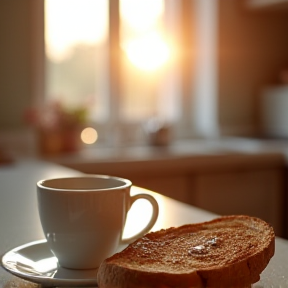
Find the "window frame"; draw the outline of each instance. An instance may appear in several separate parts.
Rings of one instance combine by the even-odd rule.
[[[212,111],[211,119],[207,121],[207,127],[202,127],[199,121],[200,117],[196,109],[195,104],[201,95],[195,95],[196,91],[199,91],[199,86],[204,84],[195,83],[196,67],[202,64],[197,62],[197,57],[200,52],[205,56],[201,51],[201,44],[196,44],[199,39],[199,23],[191,23],[199,11],[201,5],[206,5],[213,0],[199,0],[191,1],[179,0],[179,30],[181,34],[180,38],[181,56],[179,71],[180,86],[179,97],[181,103],[182,115],[181,119],[177,122],[173,124],[173,138],[176,139],[206,137],[214,137],[218,135],[217,95],[217,90],[210,96],[213,102],[214,107],[208,108],[202,105],[201,110],[208,110]],[[146,140],[141,137],[137,140],[133,138],[133,134],[137,134],[141,123],[129,123],[119,122],[119,104],[121,100],[120,65],[120,25],[119,0],[109,0],[109,7],[108,64],[109,82],[114,84],[109,86],[110,99],[109,104],[109,119],[106,124],[100,123],[92,123],[103,137],[99,137],[100,142],[113,145],[122,145],[128,138],[128,142],[137,143],[142,143]],[[34,71],[32,79],[38,79],[33,84],[34,90],[32,99],[34,103],[41,103],[45,94],[45,52],[44,29],[44,1],[40,1],[34,0],[31,11],[33,24],[33,36],[37,35],[35,39],[32,61]],[[215,68],[216,66],[216,55],[211,55],[213,69],[210,81],[215,84],[217,72]],[[217,20],[215,17],[209,25],[216,31],[217,29]],[[211,45],[216,46],[216,40],[212,39]],[[202,77],[206,73],[202,71]]]
[[[112,128],[115,127],[115,123],[119,124],[118,130],[123,134],[123,138],[129,138],[128,131],[133,134],[138,129],[141,124],[136,122],[132,123],[119,122],[119,109],[116,108],[121,100],[120,66],[121,64],[119,60],[121,51],[120,44],[120,25],[119,0],[109,1],[109,66],[110,80],[113,84],[110,91],[111,103],[109,108],[113,115],[108,122],[108,127]],[[173,124],[173,135],[175,139],[184,138],[190,138],[195,136],[193,124],[191,122],[191,114],[193,87],[191,84],[191,80],[193,77],[193,63],[195,60],[189,49],[182,48],[180,52],[181,55],[179,71],[180,86],[179,95],[183,117],[178,121]],[[191,26],[191,15],[193,12],[193,1],[178,0],[179,17],[180,21],[178,29],[180,34],[180,47],[191,47],[193,44],[193,38],[195,35],[195,31],[191,32],[187,27]],[[172,1],[166,0],[171,7]],[[140,142],[144,140],[140,138]]]

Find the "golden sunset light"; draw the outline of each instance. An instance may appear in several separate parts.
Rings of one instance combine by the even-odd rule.
[[[87,0],[83,1],[75,0],[45,0],[45,27],[46,53],[49,58],[57,61],[67,57],[72,47],[78,44],[95,44],[103,42],[107,39],[108,31],[108,0]],[[157,31],[157,23],[164,12],[164,0],[148,0],[144,1],[126,0],[120,1],[120,7],[121,21],[128,32],[123,37],[122,46],[130,62],[138,68],[145,71],[152,71],[159,68],[165,64],[170,56],[171,50],[168,45]],[[130,34],[131,30],[133,33],[132,38]]]
[[[128,58],[131,62],[134,65],[138,68],[145,71],[152,71],[157,69],[163,66],[168,60],[171,52],[168,44],[163,40],[159,34],[155,32],[137,39],[130,40],[124,47],[124,49]]]
[[[145,31],[155,25],[164,12],[164,0],[147,0],[143,1],[127,0],[120,0],[120,10],[121,18],[134,30],[138,32]]]
[[[55,60],[64,58],[72,47],[76,44],[84,43],[85,44],[93,44],[103,42],[106,38],[108,34],[108,0],[58,0],[45,0],[45,32],[46,52],[49,57]]]

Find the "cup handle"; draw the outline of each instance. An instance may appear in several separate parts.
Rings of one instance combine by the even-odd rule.
[[[159,206],[156,200],[152,195],[146,194],[137,194],[133,196],[131,196],[131,207],[136,200],[141,199],[145,199],[149,201],[151,203],[153,212],[151,218],[145,227],[138,233],[132,236],[121,240],[121,244],[128,244],[143,236],[145,234],[149,232],[152,227],[153,227],[157,220],[159,212]]]

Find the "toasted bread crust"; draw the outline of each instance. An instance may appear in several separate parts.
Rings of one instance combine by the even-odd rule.
[[[248,287],[259,280],[261,274],[274,254],[275,244],[275,236],[272,227],[260,219],[247,216],[239,215],[221,217],[208,222],[186,225],[150,233],[132,243],[124,250],[105,260],[101,265],[98,272],[97,280],[100,288],[113,288],[180,287],[184,288],[197,287]]]

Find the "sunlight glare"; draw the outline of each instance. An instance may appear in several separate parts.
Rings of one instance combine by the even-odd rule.
[[[67,54],[72,46],[78,43],[93,44],[103,42],[108,32],[108,0],[45,0],[45,32],[46,52],[49,57],[56,60],[64,58]]]
[[[146,0],[142,1],[128,0],[120,0],[120,14],[123,20],[129,25],[138,31],[148,30],[147,29],[155,24],[155,23],[160,17],[164,12],[164,0]]]
[[[169,47],[167,43],[162,39],[160,35],[155,32],[137,39],[130,40],[124,47],[126,53],[128,58],[134,65],[142,70],[147,71],[152,71],[158,69],[166,63],[170,57],[171,52]]]

